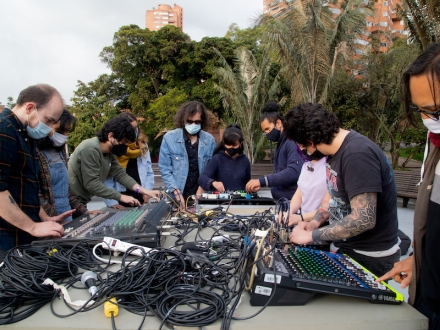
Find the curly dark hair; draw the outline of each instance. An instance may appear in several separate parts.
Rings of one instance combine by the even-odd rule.
[[[201,129],[204,130],[209,126],[209,121],[207,109],[203,103],[196,101],[188,101],[180,106],[174,118],[174,122],[175,128],[184,128],[188,118],[193,116],[198,113],[201,113]]]
[[[126,119],[130,121],[131,122],[136,121],[137,123],[137,119],[136,116],[131,113],[126,111],[127,112],[120,112],[122,113],[118,114],[118,117]]]
[[[293,140],[302,145],[307,146],[312,142],[315,144],[325,143],[323,144],[331,144],[334,138],[335,134],[339,132],[340,126],[339,120],[335,114],[325,109],[321,104],[306,103],[304,104],[299,104],[288,111],[285,117],[284,126],[284,131],[287,138]]]
[[[242,130],[241,132],[241,127],[237,124],[231,124],[226,127],[226,128],[223,134],[222,140],[220,141],[218,145],[215,149],[213,153],[213,154],[217,154],[219,151],[224,149],[225,145],[234,145],[238,142],[240,144],[242,144],[244,140]]]
[[[60,125],[56,132],[61,134],[75,131],[78,119],[72,115],[68,110],[64,108],[61,116],[59,120]],[[36,140],[36,146],[41,150],[45,150],[54,149],[58,151],[64,148],[64,145],[59,147],[54,146],[48,135],[42,139]]]
[[[435,81],[440,84],[440,42],[431,45],[417,57],[417,58],[407,69],[403,74],[402,79],[402,86],[404,98],[404,107],[406,116],[411,123],[415,126],[416,120],[415,114],[410,105],[412,105],[409,84],[411,76],[425,75],[430,79],[432,84],[431,91],[432,91],[434,100],[436,100],[436,94]],[[435,104],[435,105],[437,109],[437,104]]]
[[[280,109],[280,105],[276,102],[271,100],[267,102],[261,110],[260,123],[264,121],[266,119],[271,123],[275,123],[278,119],[282,122],[284,121],[284,117],[281,114]]]
[[[109,120],[103,126],[96,134],[100,142],[104,142],[108,141],[108,134],[113,132],[113,136],[119,143],[125,140],[130,142],[134,142],[136,138],[135,130],[131,124],[131,120],[124,118],[119,117],[121,116],[117,116]]]

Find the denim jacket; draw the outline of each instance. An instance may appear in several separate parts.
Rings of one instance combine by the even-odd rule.
[[[161,145],[158,165],[166,189],[174,190],[176,188],[183,192],[188,174],[189,167],[188,156],[186,150],[183,129],[179,128],[165,134]],[[212,155],[215,148],[215,141],[212,135],[204,131],[199,131],[199,138],[198,161],[199,175],[203,172]]]
[[[141,186],[148,190],[152,190],[154,186],[154,173],[152,169],[152,164],[150,154],[150,152],[148,152],[146,157],[137,157],[137,166],[139,175],[141,182],[140,181]],[[109,188],[114,189],[119,192],[125,192],[126,188],[116,181],[115,181],[113,177],[109,177],[104,181],[104,185]],[[118,201],[110,199],[103,199],[107,207],[111,207],[113,205],[118,204]]]

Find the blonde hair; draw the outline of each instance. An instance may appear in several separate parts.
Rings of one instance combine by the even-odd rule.
[[[148,147],[148,138],[145,133],[141,132],[139,132],[136,142],[136,143],[139,147],[141,153],[141,157],[143,157],[143,158],[147,156],[149,150]]]

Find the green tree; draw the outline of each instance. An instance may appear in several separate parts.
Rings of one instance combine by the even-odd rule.
[[[173,118],[176,113],[178,109],[183,103],[187,101],[187,96],[185,92],[176,88],[172,88],[174,89],[169,90],[167,94],[159,97],[150,103],[148,110],[146,111],[147,115],[146,122],[147,132],[149,136],[155,135],[165,129],[174,129]]]
[[[234,53],[236,46],[229,38],[206,37],[195,44],[193,61],[194,65],[192,76],[193,85],[191,89],[187,90],[190,99],[199,101],[204,103],[206,107],[212,111],[220,117],[224,116],[224,108],[220,98],[220,93],[214,88],[215,75],[215,71],[218,66],[222,64],[215,50],[217,49],[228,63],[232,65],[234,57]]]
[[[244,47],[236,49],[236,54],[235,67],[230,66],[219,51],[218,53],[223,65],[216,70],[218,81],[215,85],[216,89],[220,92],[221,98],[224,106],[234,121],[241,126],[244,138],[244,151],[252,163],[253,163],[258,150],[262,143],[262,136],[259,124],[260,111],[266,102],[275,98],[279,88],[279,74],[274,77],[270,74],[271,65],[270,58],[267,53],[264,53],[260,62],[257,61],[251,51]]]
[[[405,0],[402,6],[398,5],[398,15],[404,19],[412,37],[416,41],[420,48],[425,49],[427,46],[440,40],[440,0]]]
[[[245,47],[252,51],[255,55],[260,49],[260,45],[262,42],[262,38],[264,27],[261,25],[257,25],[253,27],[244,29],[240,29],[237,23],[232,23],[229,27],[227,33],[226,31],[225,37],[233,41],[237,48],[240,47]]]
[[[186,85],[191,73],[192,62],[191,57],[194,46],[188,35],[184,34],[180,29],[173,26],[167,26],[157,31],[150,31],[146,29],[142,29],[135,25],[121,27],[114,37],[112,46],[104,48],[101,54],[102,61],[108,64],[112,71],[120,80],[126,92],[126,102],[135,113],[140,112],[147,108],[150,101],[166,93],[168,89],[176,87],[191,88]]]
[[[95,136],[96,132],[101,128],[104,123],[118,114],[119,110],[112,101],[110,96],[105,92],[110,90],[104,87],[104,82],[109,82],[110,75],[102,75],[96,80],[86,85],[82,82],[78,81],[77,89],[74,94],[72,107],[71,105],[68,110],[78,118],[78,124],[74,132],[70,133],[68,143],[70,149],[74,149],[80,143],[84,140]]]
[[[7,101],[6,106],[7,108],[11,109],[17,104],[13,101],[15,100],[10,96],[8,98],[7,96]]]
[[[344,54],[353,43],[357,35],[365,29],[365,19],[367,15],[372,14],[370,10],[364,6],[362,0],[343,0],[341,4],[342,11],[337,15],[333,14],[328,7],[323,6],[323,0],[300,0],[291,5],[287,11],[280,17],[274,18],[267,16],[263,19],[265,26],[264,40],[273,51],[274,58],[281,64],[283,76],[290,84],[293,103],[313,102],[326,103],[330,81],[339,55]]]
[[[413,62],[418,53],[416,45],[408,45],[403,41],[395,43],[387,53],[372,53],[365,57],[363,65],[365,78],[363,82],[364,87],[359,97],[359,101],[364,111],[370,115],[370,133],[369,137],[378,144],[382,146],[389,142],[390,147],[391,161],[393,168],[397,168],[400,152],[401,142],[414,142],[404,140],[409,137],[403,133],[409,128],[409,124],[405,117],[402,104],[401,83],[401,76],[408,65]]]

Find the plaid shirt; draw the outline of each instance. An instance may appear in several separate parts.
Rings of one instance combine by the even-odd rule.
[[[33,139],[28,137],[26,129],[19,119],[14,115],[10,109],[5,108],[0,115],[0,191],[9,191],[19,208],[35,222],[40,222],[39,213],[40,209],[38,177],[39,165],[35,144]],[[15,240],[14,245],[28,242],[32,239],[30,235],[21,231],[0,217],[0,246],[5,248],[14,242],[6,242],[9,240]],[[6,204],[0,207],[8,207]]]

